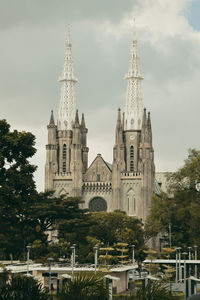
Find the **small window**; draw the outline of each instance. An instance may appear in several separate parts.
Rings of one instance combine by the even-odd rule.
[[[136,199],[134,197],[134,213],[136,210]]]
[[[64,144],[63,147],[63,161],[66,160],[66,144]]]
[[[130,148],[130,158],[134,158],[134,147],[132,145]]]
[[[63,162],[63,173],[66,173],[66,162]]]
[[[134,161],[130,161],[130,171],[133,172],[134,170]]]
[[[99,183],[100,179],[100,174],[97,174],[97,180]]]

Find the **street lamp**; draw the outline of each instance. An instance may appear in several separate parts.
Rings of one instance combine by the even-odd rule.
[[[189,279],[188,280],[188,291],[189,297],[191,294],[191,279]],[[188,247],[189,253],[189,261],[191,260],[191,251],[192,247]],[[189,275],[188,277],[190,278],[191,274],[191,262],[189,262]]]
[[[134,266],[135,263],[135,245],[132,245],[132,262]]]
[[[75,259],[75,246],[77,245],[73,244],[74,245],[70,247],[72,251],[71,257],[71,261],[72,273],[72,278],[74,274]]]
[[[176,284],[178,281],[178,252],[179,248],[176,248]]]
[[[184,283],[184,300],[186,300],[187,299],[186,294],[186,255],[189,253],[186,252],[181,253],[183,254],[184,258],[184,279],[183,277]]]
[[[171,243],[172,245],[171,240],[171,225],[173,224],[169,223],[169,245],[171,249]]]
[[[195,252],[195,260],[197,260],[197,246],[196,245],[194,246]],[[197,279],[197,264],[195,264],[195,276]]]
[[[29,273],[29,260],[30,250],[31,246],[26,246],[27,250],[27,276]]]
[[[182,277],[181,272],[181,247],[176,248],[178,249],[179,253],[178,253],[179,267],[178,266],[179,272],[179,279],[180,281]]]
[[[98,262],[98,245],[95,245],[94,248],[95,253],[94,257],[95,265],[95,273],[96,275],[96,271]]]
[[[49,285],[48,289],[49,287],[49,292],[51,295],[51,264],[53,260],[53,258],[48,258],[47,261],[48,259],[49,267],[49,281],[48,284],[49,282],[48,286]]]

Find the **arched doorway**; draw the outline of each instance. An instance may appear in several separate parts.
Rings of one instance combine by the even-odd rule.
[[[89,210],[92,212],[94,212],[107,211],[107,204],[105,200],[103,198],[99,197],[96,197],[92,199],[89,203]]]

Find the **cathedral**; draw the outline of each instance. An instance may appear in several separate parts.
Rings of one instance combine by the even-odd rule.
[[[45,182],[45,191],[54,190],[56,196],[63,195],[81,197],[84,202],[82,207],[87,208],[91,211],[104,211],[111,212],[117,210],[125,211],[130,216],[134,216],[145,221],[155,188],[155,177],[154,150],[152,144],[152,133],[150,113],[143,106],[141,88],[141,83],[143,79],[140,70],[136,37],[131,42],[130,56],[126,78],[127,82],[127,89],[124,112],[119,109],[116,116],[115,143],[113,146],[113,159],[112,164],[105,161],[99,153],[89,167],[88,164],[88,154],[87,139],[88,131],[84,114],[80,117],[76,107],[75,94],[75,85],[77,81],[74,72],[70,32],[68,31],[66,42],[66,50],[64,60],[63,72],[59,78],[61,86],[61,93],[57,123],[55,123],[52,110],[50,120],[48,127],[48,143],[46,147]]]

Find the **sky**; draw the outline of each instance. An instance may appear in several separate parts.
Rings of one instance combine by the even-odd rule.
[[[16,0],[0,0],[0,106],[0,119],[6,119],[13,129],[31,131],[36,137],[36,143],[37,153],[31,161],[38,166],[35,176],[38,191],[44,190],[45,145],[47,144],[47,126],[52,108],[56,121],[60,97],[60,85],[58,79],[62,71],[65,50],[66,24],[71,23],[72,48],[74,61],[75,76],[79,79],[76,85],[76,100],[79,113],[84,112],[88,133],[89,158],[90,164],[99,152],[107,162],[112,162],[113,150],[117,112],[118,107],[124,110],[126,95],[126,82],[123,78],[127,72],[130,53],[130,47],[133,34],[133,19],[135,19],[139,51],[141,72],[144,77],[142,84],[143,104],[151,112],[156,171],[175,171],[183,165],[189,148],[200,149],[199,131],[200,123],[200,0],[100,0]]]

